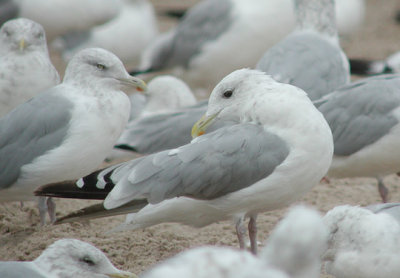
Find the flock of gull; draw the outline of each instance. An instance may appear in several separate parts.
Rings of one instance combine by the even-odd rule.
[[[175,222],[200,228],[224,220],[233,220],[240,249],[246,249],[248,233],[250,252],[229,247],[205,246],[187,250],[148,269],[139,277],[229,277],[320,278],[322,265],[325,272],[339,278],[400,277],[400,203],[388,203],[388,190],[383,182],[385,176],[400,172],[400,76],[396,74],[400,64],[396,54],[383,61],[349,60],[340,45],[339,37],[352,35],[364,19],[364,0],[202,0],[181,15],[178,25],[160,35],[153,6],[147,0],[55,0],[2,0],[0,6],[0,202],[38,200],[40,224],[46,230],[47,214],[51,224],[60,224],[122,214],[127,215],[125,222],[114,228],[112,232],[141,229],[165,222]],[[31,277],[35,278],[66,277],[137,277],[132,273],[116,269],[102,252],[91,244],[75,239],[62,239],[53,243],[31,262],[0,261],[0,277]],[[363,207],[344,205],[335,207],[322,216],[318,209],[299,205],[291,207],[286,215],[276,226],[260,249],[257,237],[257,217],[259,213],[289,206],[299,200],[324,178],[372,177],[377,179],[381,203]],[[101,202],[60,217],[56,213],[56,198],[95,199]],[[50,59],[48,44],[51,50],[58,52],[67,65],[61,79]],[[352,82],[351,73],[375,75]],[[99,169],[104,161],[112,162],[111,166]],[[126,160],[132,153],[141,154],[132,160]],[[115,164],[113,159],[122,157],[124,162]]]

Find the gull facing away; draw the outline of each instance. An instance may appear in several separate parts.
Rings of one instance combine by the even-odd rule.
[[[77,181],[58,183],[41,187],[35,193],[41,196],[104,199],[104,203],[80,211],[64,220],[67,221],[138,211],[148,204],[153,204],[147,209],[154,213],[152,218],[147,211],[146,221],[141,227],[164,222],[179,222],[199,227],[221,220],[234,219],[240,247],[244,249],[244,236],[246,232],[244,221],[245,217],[250,217],[249,230],[252,251],[256,253],[256,217],[259,212],[276,209],[292,203],[309,191],[324,176],[330,165],[333,152],[332,134],[323,116],[314,106],[304,91],[291,85],[276,82],[269,76],[257,70],[241,69],[226,76],[215,88],[211,94],[206,115],[193,126],[192,135],[197,136],[202,134],[216,121],[230,120],[231,124],[196,138],[186,145],[133,160],[98,171]],[[149,223],[160,215],[162,219]]]
[[[34,200],[33,190],[43,184],[81,177],[93,171],[99,166],[110,151],[126,125],[130,111],[129,98],[120,89],[127,86],[145,88],[142,80],[129,76],[120,60],[114,55],[106,50],[94,48],[84,50],[78,53],[67,66],[64,78],[62,83],[43,92],[27,102],[22,104],[0,119],[0,202]],[[39,207],[41,223],[45,223],[47,206],[51,221],[55,222],[55,205],[50,199],[40,198]]]
[[[346,85],[319,100],[314,103],[325,117],[332,131],[334,142],[334,156],[327,177],[337,178],[354,177],[372,177],[378,179],[378,189],[383,202],[388,202],[388,191],[383,182],[383,177],[400,171],[400,140],[400,75],[384,75],[368,78]]]
[[[248,253],[226,247],[214,247],[208,246],[191,249],[163,262],[147,271],[140,277],[144,278],[175,277],[205,278],[209,277],[222,278],[234,278],[247,277],[262,278],[266,277],[273,278],[283,277],[292,278],[320,278],[321,256],[326,249],[328,230],[322,221],[322,217],[315,210],[299,206],[293,208],[277,226],[273,231],[258,257]]]
[[[75,239],[60,239],[55,242],[46,248],[39,257],[32,261],[27,262],[19,261],[6,261],[0,262],[0,277],[7,278],[18,278],[22,277],[37,278],[138,278],[133,273],[122,271],[114,267],[104,253],[94,246],[88,243]]]
[[[316,100],[350,81],[349,64],[345,54],[340,47],[337,33],[335,15],[335,0],[294,0],[297,21],[295,30],[280,42],[268,49],[259,61],[256,68],[265,72],[271,75],[278,81],[294,85],[306,91],[311,100]]]
[[[336,207],[329,211],[324,217],[324,221],[328,227],[329,233],[328,250],[323,256],[326,271],[338,278],[373,278],[377,277],[388,278],[400,277],[400,267],[398,263],[400,256],[399,252],[400,246],[400,223],[388,213],[376,213],[364,208],[345,205]]]
[[[22,18],[11,20],[3,24],[0,31],[0,117],[8,113],[18,105],[28,100],[43,91],[60,83],[60,78],[50,59],[47,47],[45,33],[41,25],[28,19]]]

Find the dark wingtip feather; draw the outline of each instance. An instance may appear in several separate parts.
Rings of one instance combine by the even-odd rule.
[[[60,224],[81,221],[103,217],[113,216],[123,214],[129,213],[136,212],[148,204],[147,200],[134,200],[120,207],[114,209],[106,210],[103,205],[103,203],[92,205],[81,209],[58,219],[54,224]]]
[[[114,148],[125,150],[135,152],[137,152],[137,149],[129,145],[125,144],[118,144],[120,145],[115,145]]]
[[[187,9],[183,8],[181,9],[173,9],[161,11],[159,13],[160,15],[165,16],[172,18],[179,19],[183,18],[187,11]]]
[[[156,71],[156,69],[150,68],[143,70],[133,70],[129,72],[130,75],[135,76],[143,74],[151,73]]]

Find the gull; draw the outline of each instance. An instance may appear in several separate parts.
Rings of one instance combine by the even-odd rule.
[[[143,73],[171,69],[175,75],[181,78],[197,91],[209,91],[227,74],[237,69],[245,67],[253,67],[265,51],[283,39],[295,26],[295,20],[293,0],[252,0],[248,1],[236,0],[205,0],[190,8],[176,27],[164,33],[149,46],[143,54],[140,66],[131,73]],[[336,11],[339,21],[339,26],[343,32],[349,34],[355,30],[361,25],[364,15],[364,0],[340,0]]]
[[[93,171],[100,165],[119,137],[128,120],[130,111],[129,98],[120,90],[127,86],[145,88],[142,80],[129,76],[120,60],[114,55],[106,50],[94,48],[84,50],[78,53],[67,66],[63,82],[41,93],[27,102],[20,105],[0,119],[0,202],[34,200],[33,192],[37,186],[47,183],[60,181],[83,176]],[[55,205],[50,199],[40,198],[39,207],[41,223],[45,223],[45,214],[48,206],[51,221],[55,222]]]
[[[120,270],[114,267],[104,253],[94,246],[88,243],[75,239],[60,239],[55,242],[46,248],[39,257],[32,261],[27,262],[15,261],[6,261],[0,262],[0,276],[5,278],[20,277],[43,278],[87,278],[91,277],[96,278],[136,278],[137,276],[132,273]]]
[[[319,278],[320,274],[321,261],[320,257],[326,249],[328,231],[319,213],[312,209],[301,206],[293,207],[281,222],[275,227],[258,257],[254,256],[249,253],[226,247],[214,247],[208,246],[195,248],[183,252],[147,270],[141,277],[145,278],[168,277],[183,277],[200,278],[213,277],[217,278],[252,277],[268,277],[275,278],[279,277],[304,278]]]
[[[334,0],[294,0],[297,21],[295,30],[280,42],[267,50],[257,64],[256,68],[265,72],[271,75],[278,81],[291,84],[301,88],[306,91],[311,100],[318,99],[350,81],[349,65],[346,56],[340,47],[337,33],[334,8],[335,4]]]
[[[326,271],[338,278],[366,278],[379,277],[386,278],[399,277],[400,273],[400,268],[398,262],[400,258],[399,254],[400,242],[399,238],[400,228],[399,222],[389,214],[385,213],[376,213],[364,208],[345,205],[331,209],[324,217],[324,221],[329,230],[329,234],[328,249],[324,255],[325,267]]]
[[[383,202],[387,202],[388,191],[383,182],[383,177],[389,174],[396,173],[400,171],[400,153],[398,153],[400,132],[400,77],[396,75],[384,75],[380,76],[367,78],[344,86],[324,97],[314,103],[325,117],[332,131],[334,142],[334,156],[327,177],[337,178],[354,177],[375,177],[378,181],[378,189]]]
[[[234,219],[240,247],[244,249],[244,238],[246,231],[243,219],[250,217],[249,229],[252,252],[257,252],[256,232],[256,217],[259,212],[280,208],[293,202],[306,193],[324,176],[331,162],[333,151],[333,145],[331,132],[323,116],[314,106],[304,91],[291,85],[279,83],[260,71],[247,69],[240,69],[226,76],[215,88],[211,94],[206,115],[194,125],[192,133],[196,138],[191,143],[178,148],[157,153],[95,172],[77,181],[51,184],[37,189],[36,194],[42,196],[105,199],[104,203],[88,209],[95,214],[90,216],[102,216],[137,211],[149,204],[153,204],[154,215],[157,219],[157,208],[161,205],[163,217],[161,222],[172,222],[176,221],[195,226],[204,226],[220,220]],[[219,120],[230,120],[232,124],[224,126],[214,131],[201,136],[212,123]],[[69,220],[83,219],[88,212],[84,209],[76,215],[71,216]]]
[[[56,70],[50,60],[47,47],[45,33],[41,25],[28,19],[20,18],[5,22],[0,30],[0,76],[3,76],[0,80],[0,117],[6,114],[18,105],[28,100],[42,91],[60,83],[60,78]]]
[[[62,52],[62,56],[65,61],[69,61],[74,54],[82,49],[90,47],[99,47],[108,50],[118,56],[126,66],[137,66],[142,52],[147,46],[158,34],[158,29],[156,16],[152,4],[146,0],[123,0],[121,10],[113,19],[106,23],[82,32],[73,32],[56,39],[52,42],[52,46]]]
[[[167,129],[161,130],[159,118],[168,115],[180,113],[181,109],[188,106],[196,105],[196,99],[187,84],[181,80],[171,75],[162,75],[154,78],[149,82],[145,93],[146,99],[143,107],[135,107],[135,111],[141,110],[139,115],[133,115],[125,129],[116,144],[116,148],[134,151],[141,153],[151,153],[157,151],[160,144],[165,146],[157,136],[151,141],[152,134],[160,132],[167,133],[173,130]],[[172,147],[177,147],[191,141],[190,130],[196,120],[192,121],[185,121],[181,119],[176,123],[175,128],[186,128],[185,133],[187,134],[186,139],[182,144],[178,145],[181,140],[177,138],[181,133],[179,132],[176,137],[171,140]],[[142,94],[132,94],[130,97],[132,106],[139,102],[138,97]],[[191,117],[191,119],[198,119],[201,115],[205,113],[206,106],[196,117]],[[171,137],[167,136],[168,140]]]

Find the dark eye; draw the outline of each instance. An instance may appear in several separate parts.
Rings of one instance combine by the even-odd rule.
[[[91,266],[95,265],[95,264],[92,259],[91,259],[87,256],[86,256],[82,258],[81,261]]]
[[[43,33],[40,32],[36,34],[35,37],[40,39],[43,38]]]
[[[101,70],[105,70],[106,68],[106,66],[102,64],[98,63],[97,65],[96,63],[96,67]]]
[[[226,98],[230,98],[232,96],[233,92],[233,90],[227,90],[223,93],[223,97]]]
[[[11,36],[11,32],[7,30],[2,29],[4,30],[3,31],[7,37],[10,37]]]

